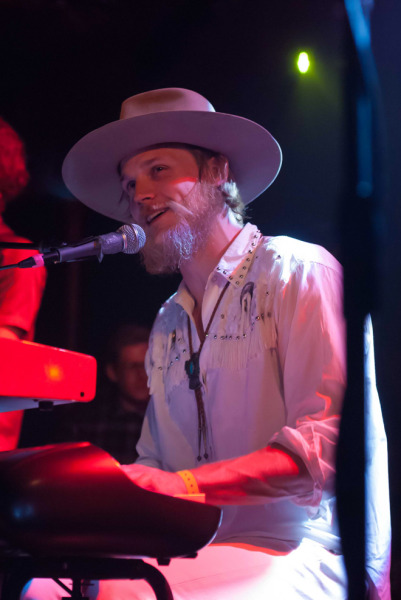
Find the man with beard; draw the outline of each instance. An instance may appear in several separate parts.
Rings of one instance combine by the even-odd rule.
[[[169,567],[161,567],[177,599],[303,599],[346,598],[346,580],[336,519],[334,487],[336,442],[345,383],[344,323],[342,311],[342,275],[339,263],[323,248],[285,237],[264,237],[253,224],[242,225],[242,209],[273,182],[282,164],[279,144],[264,128],[246,119],[216,112],[207,100],[195,92],[173,88],[136,95],[123,102],[121,118],[85,136],[68,154],[62,171],[68,187],[84,203],[110,217],[139,223],[148,235],[142,258],[150,273],[181,272],[183,279],[176,294],[163,305],[153,327],[147,361],[151,397],[137,449],[139,461],[123,468],[132,481],[148,490],[164,494],[203,493],[207,502],[223,506],[223,520],[213,544],[202,550],[194,561],[174,559]],[[143,581],[99,582],[98,598],[152,598]],[[371,574],[382,598],[389,598],[386,580],[388,564],[377,561]],[[26,598],[58,598],[62,593],[48,585],[48,595],[34,594],[35,583]]]

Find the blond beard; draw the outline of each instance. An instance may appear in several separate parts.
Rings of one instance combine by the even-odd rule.
[[[210,229],[213,221],[222,210],[224,203],[221,193],[216,187],[206,183],[197,182],[186,197],[186,205],[182,206],[173,201],[167,202],[169,208],[179,214],[179,223],[158,236],[156,241],[150,232],[147,237],[147,241],[141,253],[142,261],[148,273],[155,274],[167,274],[179,271],[183,262],[190,260],[194,255],[205,247],[210,233]]]

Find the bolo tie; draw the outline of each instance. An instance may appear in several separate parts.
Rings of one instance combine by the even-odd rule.
[[[225,293],[229,285],[228,280],[217,300],[206,328],[201,335],[199,348],[195,353],[193,350],[191,324],[189,315],[187,315],[187,321],[190,357],[185,363],[185,370],[187,374],[189,382],[189,389],[194,390],[196,400],[198,417],[198,453],[197,460],[201,461],[201,447],[203,439],[204,451],[203,457],[208,460],[209,456],[207,450],[207,427],[206,416],[202,393],[202,385],[200,379],[200,355],[206,339],[208,337],[210,328],[218,308]]]

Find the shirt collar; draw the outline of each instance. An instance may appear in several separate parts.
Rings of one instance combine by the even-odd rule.
[[[221,275],[235,287],[242,287],[244,283],[248,270],[252,263],[253,256],[262,236],[260,232],[255,225],[248,223],[240,232],[227,250],[213,271]]]
[[[221,259],[210,275],[217,274],[228,281],[236,288],[241,288],[244,283],[256,249],[261,239],[262,235],[256,226],[249,223],[247,223],[233,241],[230,245]],[[182,280],[174,297],[175,302],[182,306],[189,314],[193,313],[194,301],[185,284]]]

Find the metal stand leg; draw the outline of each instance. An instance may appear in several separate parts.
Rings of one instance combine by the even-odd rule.
[[[89,597],[82,595],[82,583],[83,583],[81,579],[74,578],[72,581],[72,589],[71,589],[58,579],[53,580],[66,591],[69,595],[61,598],[61,600],[89,600]]]
[[[157,600],[174,600],[172,592],[170,587],[166,579],[162,573],[156,568],[146,563],[143,563],[143,577],[152,588],[155,593]]]
[[[69,594],[61,600],[90,600],[81,594],[81,584],[83,580],[130,579],[144,579],[151,587],[155,594],[156,600],[174,600],[171,589],[164,575],[155,567],[139,559],[87,559],[81,558],[53,560],[54,559],[42,560],[25,557],[7,561],[1,600],[19,600],[24,586],[34,577],[53,579]],[[60,577],[72,579],[73,584],[72,591],[60,581]]]

